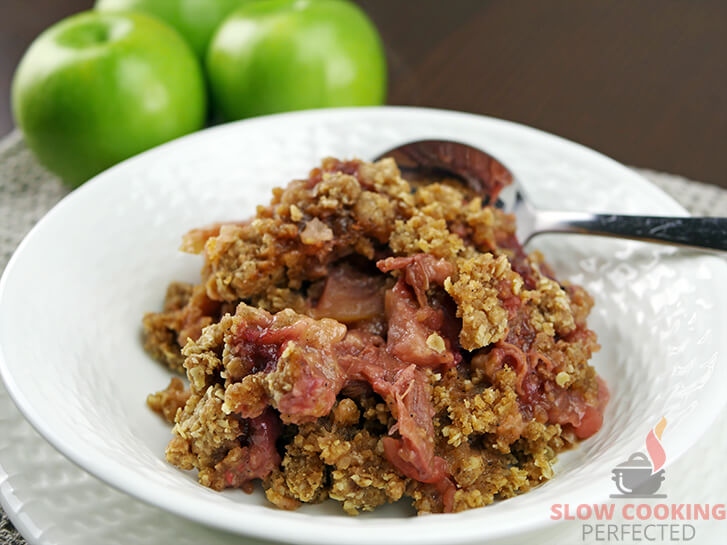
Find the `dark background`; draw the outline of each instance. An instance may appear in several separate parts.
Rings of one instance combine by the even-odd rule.
[[[390,70],[389,103],[447,108],[485,114],[524,123],[573,139],[628,164],[672,172],[727,187],[727,2],[723,0],[585,0],[358,0],[379,27],[386,45]],[[0,137],[13,129],[9,108],[9,90],[12,74],[27,45],[45,28],[66,15],[91,7],[93,0],[0,0]]]

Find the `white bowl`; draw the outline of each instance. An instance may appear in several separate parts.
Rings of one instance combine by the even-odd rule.
[[[333,501],[287,513],[270,507],[259,490],[250,496],[238,491],[215,492],[198,485],[192,472],[183,472],[164,462],[164,448],[170,436],[169,427],[145,407],[145,395],[166,385],[170,374],[142,351],[139,320],[145,311],[159,309],[169,280],[197,280],[201,259],[176,252],[181,235],[190,228],[215,221],[248,217],[256,205],[269,201],[271,187],[305,175],[325,155],[370,157],[398,143],[425,137],[457,139],[487,149],[513,169],[540,206],[612,212],[685,215],[680,206],[631,170],[589,149],[533,129],[494,119],[443,111],[389,107],[304,112],[261,118],[213,128],[159,147],[108,170],[66,198],[40,221],[14,254],[0,283],[0,372],[19,409],[47,440],[81,467],[119,489],[182,516],[233,532],[289,542],[324,544],[344,543],[455,544],[509,536],[549,524],[552,504],[602,502],[615,492],[609,471],[642,446],[647,431],[665,415],[669,423],[663,437],[669,466],[706,430],[726,400],[721,390],[727,382],[726,297],[723,288],[727,266],[721,258],[662,246],[582,236],[548,235],[534,240],[561,277],[583,284],[597,299],[590,321],[604,348],[592,360],[609,385],[612,397],[600,432],[560,459],[553,480],[522,496],[459,514],[412,517],[403,505],[389,506],[356,518],[347,517]]]

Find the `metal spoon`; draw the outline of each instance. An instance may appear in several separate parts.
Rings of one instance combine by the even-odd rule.
[[[523,189],[510,171],[498,160],[484,151],[459,142],[439,140],[422,140],[401,145],[382,154],[377,158],[393,157],[404,174],[411,172],[417,175],[436,178],[446,176],[458,178],[483,198],[486,204],[493,202],[504,211],[516,215],[517,237],[523,245],[535,235],[549,232],[590,234],[707,249],[727,251],[727,218],[695,217],[666,217],[602,214],[568,211],[540,210],[533,207]]]

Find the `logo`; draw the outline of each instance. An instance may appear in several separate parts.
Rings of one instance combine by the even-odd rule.
[[[667,423],[666,419],[662,418],[654,428],[648,432],[646,439],[646,448],[648,455],[640,451],[634,453],[625,461],[612,469],[612,478],[620,494],[611,494],[610,498],[665,498],[666,494],[656,494],[664,480],[665,469],[662,469],[666,460],[666,454],[661,442],[661,438]]]
[[[552,504],[550,520],[581,521],[581,539],[583,543],[663,542],[686,542],[694,540],[698,530],[694,523],[698,521],[727,521],[727,508],[724,503],[671,503],[648,501],[612,501],[608,503]],[[636,451],[625,461],[612,469],[612,478],[619,493],[609,497],[631,500],[638,497],[647,500],[667,497],[658,493],[664,479],[666,455],[661,440],[667,421],[663,417],[658,424],[646,434],[646,452]]]

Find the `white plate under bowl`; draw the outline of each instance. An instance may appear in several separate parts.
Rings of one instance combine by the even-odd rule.
[[[393,145],[416,138],[432,137],[457,139],[487,149],[511,167],[540,206],[631,213],[685,214],[679,205],[629,169],[591,150],[548,134],[508,122],[460,113],[404,108],[371,108],[305,112],[268,117],[213,128],[157,148],[110,169],[67,197],[32,230],[13,256],[0,283],[0,370],[14,402],[48,441],[81,467],[123,491],[182,516],[223,529],[263,538],[300,543],[396,543],[404,544],[465,543],[511,535],[550,523],[551,504],[603,501],[613,492],[609,470],[642,446],[645,433],[664,415],[669,421],[663,440],[670,464],[701,436],[723,405],[722,385],[727,382],[726,297],[721,289],[727,270],[723,261],[707,255],[632,242],[558,235],[540,238],[535,245],[544,251],[560,276],[584,284],[597,299],[591,322],[604,348],[593,361],[610,386],[612,397],[601,432],[561,458],[554,480],[526,494],[482,509],[451,515],[412,517],[398,504],[355,518],[344,516],[334,501],[288,513],[269,507],[261,493],[214,492],[197,485],[194,475],[166,464],[163,453],[170,429],[144,405],[146,393],[165,386],[170,373],[150,360],[141,348],[139,319],[143,313],[160,307],[166,285],[171,279],[195,281],[201,259],[176,252],[180,235],[191,227],[219,220],[244,218],[269,199],[271,188],[303,175],[325,155],[370,157]]]

